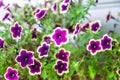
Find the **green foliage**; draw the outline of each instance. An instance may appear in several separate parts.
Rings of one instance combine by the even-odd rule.
[[[53,33],[53,31],[54,27],[57,23],[62,25],[62,27],[67,28],[67,25],[72,26],[79,22],[82,22],[88,14],[88,12],[91,6],[95,6],[95,4],[92,0],[88,0],[88,2],[86,5],[82,5],[82,2],[75,3],[71,2],[68,12],[64,14],[54,14],[50,11],[48,11],[45,17],[39,20],[41,24],[42,25],[37,27],[42,28],[42,32],[37,32],[37,38],[36,40],[32,40],[32,35],[31,37],[32,31],[32,25],[37,23],[34,17],[33,13],[33,9],[29,7],[29,3],[22,8],[12,9],[10,9],[11,13],[14,17],[13,20],[18,22],[23,28],[22,37],[18,41],[13,39],[12,38],[10,31],[10,26],[12,26],[13,25],[9,24],[0,23],[0,26],[3,26],[5,29],[5,31],[0,31],[0,37],[2,37],[5,41],[5,45],[4,50],[0,50],[0,77],[1,75],[0,80],[4,79],[4,75],[6,71],[7,67],[11,66],[12,67],[18,69],[19,71],[20,80],[37,80],[39,77],[45,80],[62,80],[71,79],[72,76],[79,73],[80,79],[85,80],[98,80],[95,78],[99,75],[100,76],[100,80],[116,80],[118,79],[118,75],[116,74],[116,70],[120,68],[120,44],[119,46],[120,40],[120,35],[118,34],[111,35],[111,37],[119,42],[114,45],[114,49],[108,51],[100,52],[94,56],[90,55],[90,54],[86,49],[86,44],[88,44],[89,40],[92,39],[99,39],[103,36],[102,31],[97,32],[99,33],[93,33],[89,28],[85,33],[81,34],[78,34],[75,38],[75,43],[70,42],[67,44],[57,48],[53,42],[50,46],[49,57],[45,58],[39,59],[37,51],[36,51],[38,46],[41,45],[43,36]],[[26,49],[30,51],[34,51],[34,56],[42,63],[42,67],[41,74],[39,75],[32,76],[27,72],[29,72],[27,68],[23,69],[22,70],[20,66],[15,60],[16,56],[17,56],[21,49]],[[66,50],[70,51],[71,53],[69,60],[69,72],[61,76],[59,76],[53,67],[56,61],[55,57],[54,56],[58,51],[60,48],[64,48]],[[24,23],[25,23],[29,24],[28,25],[27,27]],[[118,17],[120,14],[119,12]]]

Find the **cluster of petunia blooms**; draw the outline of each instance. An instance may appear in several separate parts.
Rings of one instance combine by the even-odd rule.
[[[56,27],[51,35],[45,36],[44,35],[43,42],[36,50],[40,54],[38,55],[40,59],[44,57],[48,57],[49,55],[50,46],[52,42],[52,41],[59,47],[69,42],[68,34],[68,30],[60,27]],[[21,49],[19,53],[20,54],[16,56],[16,61],[21,67],[23,70],[26,66],[29,70],[30,75],[42,74],[41,73],[42,67],[42,63],[36,58],[34,56],[34,52],[26,50],[27,49]],[[71,53],[68,51],[62,48],[55,54],[56,61],[53,67],[57,73],[58,75],[62,75],[69,72],[69,57]],[[90,40],[88,45],[87,46],[87,50],[90,51],[91,54],[94,55],[98,52],[108,50],[110,50],[112,46],[112,38],[106,34],[102,37],[102,38],[98,40],[92,39]],[[74,30],[73,35],[77,36],[76,35],[81,32],[85,32],[88,28],[94,33],[98,32],[100,29],[101,25],[100,21],[97,20],[95,21],[85,23],[81,28],[80,23],[77,23]],[[19,22],[15,22],[13,26],[12,25],[10,29],[13,39],[19,39],[21,38],[23,29],[22,26],[17,23]],[[8,67],[4,76],[6,80],[18,80],[19,78],[18,73],[19,75],[18,70],[11,67]],[[4,44],[4,41],[1,37],[0,39],[0,48],[3,48]],[[46,15],[41,14],[38,15],[40,16],[42,15],[42,17]],[[35,30],[34,30],[35,32],[37,31]],[[118,71],[119,72],[120,74],[120,71]]]
[[[58,27],[56,27],[51,35],[45,36],[44,35],[43,42],[36,50],[40,59],[44,57],[48,57],[49,55],[50,46],[52,42],[54,42],[56,46],[60,47],[61,46],[64,44],[67,44],[69,41],[68,34],[68,30],[64,28]],[[30,75],[34,75],[41,74],[42,67],[42,63],[36,58],[34,56],[34,52],[26,50],[27,49],[21,49],[19,53],[20,54],[16,56],[16,61],[21,67],[23,69],[27,67],[29,71]],[[53,67],[57,73],[58,75],[62,75],[69,72],[69,58],[71,53],[68,51],[62,48],[61,47],[55,55],[56,61]],[[112,38],[106,34],[102,37],[102,38],[98,40],[92,39],[90,40],[88,45],[87,46],[87,50],[90,51],[91,54],[94,55],[98,52],[108,50],[110,50],[112,46]],[[89,29],[94,33],[98,32],[100,30],[101,24],[99,20],[95,20],[97,21],[88,22],[86,23],[81,27],[80,23],[77,23],[74,30],[73,35],[75,35],[75,36],[81,32],[85,32],[88,28]],[[23,29],[21,25],[20,26],[18,22],[15,22],[13,26],[11,26],[10,30],[13,39],[19,39],[21,38]],[[19,75],[18,77],[19,72],[18,69],[15,69],[11,67],[8,67],[4,76],[6,80],[19,80]],[[46,9],[36,9],[35,13],[34,11],[34,15],[36,19],[37,20],[42,18],[46,15],[47,11]],[[67,11],[70,1],[71,0],[63,0],[63,1],[60,6],[60,9],[61,13],[65,13]],[[57,12],[58,9],[56,2],[52,7],[53,12]],[[1,37],[0,39],[0,48],[3,48],[4,46],[4,41]],[[34,28],[32,37],[36,38],[36,28],[35,30]],[[120,74],[120,71],[117,72]]]
[[[64,44],[68,43],[68,31],[65,29],[63,29],[59,27],[57,27],[56,29],[55,27],[53,34],[50,35],[52,36],[44,36],[43,41],[43,42],[40,47],[39,45],[37,49],[36,49],[39,54],[40,55],[38,55],[40,59],[44,57],[48,57],[49,56],[48,52],[49,53],[51,41],[53,41],[56,45],[57,46],[59,47]],[[27,67],[29,71],[30,75],[32,75],[41,74],[42,64],[38,59],[34,57],[34,52],[26,50],[27,49],[21,49],[19,53],[19,55],[17,55],[15,61],[19,64],[22,69],[26,68]],[[69,60],[70,52],[65,50],[66,49],[61,48],[58,52],[58,53],[55,54],[56,60],[56,62],[53,67],[57,73],[59,75],[63,75],[63,73],[65,73],[69,72]],[[17,40],[21,38],[23,29],[21,25],[20,26],[18,22],[15,22],[13,26],[11,26],[10,31],[12,35],[12,38]],[[5,74],[4,75],[5,79],[8,80],[19,80],[19,75],[18,77],[19,72],[18,69],[15,69],[11,67],[8,67]],[[40,19],[44,17],[47,11],[48,10],[42,9],[37,9],[34,14],[36,19]],[[67,7],[64,7],[71,1],[69,0],[63,0],[64,4],[62,9]],[[2,46],[0,46],[2,49],[4,45],[4,41],[1,37],[0,39],[0,45]],[[35,29],[34,31],[36,31]]]

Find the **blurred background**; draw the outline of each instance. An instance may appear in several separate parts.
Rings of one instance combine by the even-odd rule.
[[[102,23],[102,29],[103,33],[105,33],[111,30],[115,30],[115,32],[120,33],[120,24],[119,24],[120,22],[118,18],[118,15],[120,15],[120,0],[93,0],[96,2],[96,6],[91,7],[91,9],[89,11],[90,15],[86,16],[92,20],[96,20],[96,19],[101,21]],[[46,0],[3,0],[3,2],[5,5],[10,4],[11,7],[13,3],[14,5],[14,3],[20,5],[18,6],[22,7],[26,4],[29,3],[34,6],[37,6],[39,3],[44,4],[44,1]],[[106,23],[106,16],[107,16],[110,11],[112,13],[110,14],[116,18],[115,20],[111,19]],[[83,2],[83,6],[84,5],[86,4],[88,0],[80,0]],[[79,0],[74,0],[72,1],[76,2]]]

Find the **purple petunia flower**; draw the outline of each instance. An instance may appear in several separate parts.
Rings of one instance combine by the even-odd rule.
[[[90,27],[91,31],[95,33],[99,31],[101,26],[101,25],[100,21],[96,20],[97,21],[91,22]]]
[[[35,17],[37,20],[43,18],[46,14],[47,10],[45,9],[40,9],[42,10],[38,9],[37,10],[35,13]]]
[[[119,76],[120,76],[120,69],[116,71]]]
[[[13,39],[20,39],[21,38],[22,30],[23,30],[22,27],[23,26],[21,26],[16,22],[11,28],[10,30],[12,34]]]
[[[62,49],[59,51],[60,52],[56,54],[55,57],[60,60],[67,62],[69,61],[70,52],[68,51],[64,51],[66,50]]]
[[[92,39],[88,42],[90,43],[87,45],[87,50],[90,51],[91,54],[94,55],[98,52],[101,51],[102,47],[101,49],[101,44],[100,40],[96,40]]]
[[[34,63],[35,64],[31,65],[28,66],[29,72],[31,75],[40,74],[41,74],[41,70],[42,64],[38,61],[40,60],[34,59]]]
[[[60,13],[66,13],[68,10],[68,6],[69,8],[68,4],[65,4],[61,3],[60,6]]]
[[[3,2],[4,1],[0,0],[0,7],[3,6]]]
[[[52,43],[51,42],[51,37],[49,36],[44,36],[44,41],[48,44]]]
[[[17,69],[14,69],[10,67],[8,67],[5,74],[4,73],[4,78],[7,80],[19,80],[18,71]]]
[[[41,46],[38,47],[37,51],[39,54],[40,59],[41,58],[44,57],[48,57],[48,54],[50,47],[47,43],[44,42]]]
[[[4,41],[1,37],[0,40],[0,48],[2,48],[3,50],[4,45]]]
[[[22,49],[19,54],[16,58],[16,62],[19,63],[22,68],[24,68],[29,65],[32,65],[33,64],[33,60],[34,56],[33,53],[35,52],[24,50],[26,49]]]
[[[62,2],[66,4],[70,3],[71,0],[65,0]]]
[[[79,33],[81,28],[79,23],[77,23],[76,26],[74,33],[75,35]]]
[[[103,50],[111,50],[112,46],[112,39],[113,38],[109,37],[106,33],[101,40],[101,45]]]
[[[68,41],[68,31],[66,29],[62,29],[58,27],[56,29],[55,27],[54,33],[52,35],[52,37],[51,37],[54,42],[55,42],[56,46],[58,46],[58,47],[62,45],[62,44],[66,44]]]
[[[68,63],[61,61],[57,61],[55,65],[54,66],[55,70],[56,70],[58,75],[63,75],[63,73],[68,73],[69,69],[68,70],[68,66],[69,68]]]
[[[58,12],[57,11],[57,5],[58,4],[54,3],[51,9],[53,12],[54,13]]]
[[[88,23],[86,23],[82,26],[81,31],[86,32],[87,28],[88,29],[90,25],[89,21]]]

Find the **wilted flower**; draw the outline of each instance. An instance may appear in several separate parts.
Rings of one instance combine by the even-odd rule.
[[[88,22],[86,23],[82,26],[81,31],[85,32],[90,26],[90,23]]]
[[[60,52],[55,55],[57,59],[67,62],[69,61],[70,52],[68,51],[64,51],[66,50],[62,49],[59,51]]]
[[[69,71],[68,66],[69,68],[68,63],[61,61],[57,61],[55,65],[54,66],[55,70],[56,70],[58,75],[63,75],[63,73],[67,73]]]
[[[47,42],[45,43],[50,44],[51,42],[51,37],[49,36],[44,36],[44,42]]]
[[[108,22],[110,20],[112,15],[111,16],[111,12],[109,12],[106,17],[106,22]]]
[[[42,45],[38,47],[37,51],[39,54],[39,56],[40,58],[44,57],[48,57],[48,54],[50,47],[47,43],[43,43]]]
[[[58,4],[54,3],[51,9],[53,12],[54,13],[58,12],[57,11],[57,5]]]
[[[61,46],[62,44],[66,44],[68,41],[68,31],[66,29],[62,29],[58,27],[56,29],[55,27],[54,33],[52,35],[52,37],[51,37],[54,42],[55,42],[56,46]]]
[[[34,56],[33,53],[35,52],[24,50],[26,49],[22,49],[19,54],[16,58],[16,62],[19,63],[22,68],[27,67],[25,66],[32,65],[33,64],[33,60]]]
[[[74,33],[75,35],[79,33],[81,28],[79,23],[77,23],[76,26]]]
[[[106,33],[101,40],[101,45],[103,50],[111,50],[112,46],[112,39],[113,38],[109,37]]]
[[[7,80],[19,80],[18,71],[17,69],[13,69],[12,67],[8,67],[5,74],[4,73],[4,78]]]
[[[31,75],[40,74],[41,74],[41,70],[42,64],[38,61],[40,60],[34,59],[34,64],[28,66],[29,72]]]
[[[23,28],[22,30],[22,26],[21,26],[16,22],[11,28],[10,30],[12,34],[13,39],[20,39],[22,32]]]
[[[0,16],[0,21],[3,22],[7,19],[9,18],[10,14],[10,12],[8,10],[4,9],[0,9],[0,14],[1,18]]]
[[[2,21],[6,20],[9,16],[10,14],[11,13],[7,12],[2,19]]]
[[[46,14],[47,10],[45,9],[40,9],[42,10],[38,9],[37,10],[35,13],[35,17],[37,20],[43,18]]]
[[[60,8],[60,13],[66,13],[68,10],[68,6],[69,8],[68,4],[65,4],[61,3]]]
[[[100,21],[97,20],[90,23],[90,28],[92,32],[98,32],[100,29],[101,25]]]
[[[4,41],[1,37],[0,39],[0,48],[3,48],[4,46]]]
[[[35,27],[32,31],[32,39],[36,39],[37,37],[37,31]]]
[[[91,54],[94,55],[98,52],[101,51],[102,47],[101,49],[101,44],[100,40],[96,40],[92,39],[88,42],[90,43],[87,45],[87,50],[90,51]]]
[[[73,26],[67,25],[67,27],[65,28],[67,28],[69,33],[73,33],[74,31],[74,30]]]

